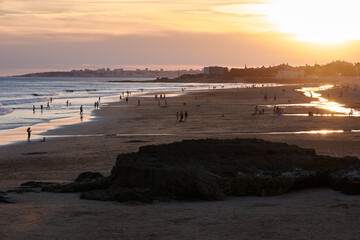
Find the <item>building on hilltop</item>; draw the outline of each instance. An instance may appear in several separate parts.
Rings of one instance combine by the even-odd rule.
[[[208,75],[217,76],[223,75],[229,72],[228,68],[226,67],[212,66],[208,66],[210,67],[204,67],[204,75]]]

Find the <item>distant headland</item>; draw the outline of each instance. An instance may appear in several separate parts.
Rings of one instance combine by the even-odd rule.
[[[287,81],[305,81],[311,79],[326,78],[339,79],[343,77],[360,77],[360,63],[351,63],[343,61],[335,61],[322,65],[317,64],[301,66],[292,66],[286,63],[278,65],[257,67],[247,67],[246,65],[242,68],[231,68],[219,66],[213,66],[205,67],[201,70],[162,70],[151,70],[147,68],[143,69],[130,70],[103,68],[95,70],[86,69],[82,70],[62,71],[31,73],[23,75],[12,76],[15,77],[79,77],[90,78],[94,77],[111,78],[154,78],[153,82],[240,82],[247,81],[251,82],[266,81],[282,82]],[[112,82],[123,81],[121,80],[109,80]]]
[[[64,71],[60,71],[44,72],[32,73],[21,75],[17,75],[12,77],[79,77],[90,78],[94,77],[109,78],[167,78],[175,78],[185,74],[197,74],[202,73],[202,70],[195,70],[191,69],[187,70],[166,70],[162,69],[156,70],[151,70],[147,68],[143,69],[130,70],[118,69],[103,68],[94,70],[88,69],[78,70]]]

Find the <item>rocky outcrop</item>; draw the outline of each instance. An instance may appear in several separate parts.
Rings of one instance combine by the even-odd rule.
[[[340,191],[346,194],[352,195],[356,195],[360,194],[360,169],[359,167],[349,168],[349,167],[345,169],[341,169],[329,175],[330,184],[333,189]]]
[[[14,203],[16,202],[7,196],[7,193],[3,192],[0,192],[0,203]]]
[[[359,194],[360,170],[360,160],[354,157],[338,158],[316,155],[314,150],[301,148],[297,146],[254,139],[244,139],[222,140],[206,139],[208,140],[188,140],[170,144],[154,146],[154,145],[141,147],[137,153],[120,154],[109,177],[103,177],[95,173],[83,173],[74,183],[62,185],[56,184],[44,186],[42,190],[57,192],[82,192],[81,198],[112,201],[134,201],[151,202],[155,200],[166,201],[172,199],[191,199],[222,200],[227,196],[268,196],[282,194],[289,191],[305,188],[320,187],[331,187],[344,193]]]
[[[97,172],[84,172],[79,175],[75,181],[76,182],[89,182],[100,181],[104,179],[104,176],[101,174]]]

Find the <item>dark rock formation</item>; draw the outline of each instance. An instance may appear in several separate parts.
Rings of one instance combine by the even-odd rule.
[[[133,201],[152,202],[153,200],[188,199],[222,200],[228,195],[235,196],[265,196],[282,194],[292,190],[316,187],[331,187],[344,193],[355,194],[360,194],[360,160],[354,157],[339,158],[316,155],[314,150],[281,143],[274,143],[256,139],[217,140],[210,139],[206,140],[190,140],[164,145],[140,147],[139,152],[119,155],[109,178],[92,173],[81,174],[76,182],[64,185],[58,184],[45,186],[42,190],[57,192],[83,192],[80,198],[87,199],[118,201]]]
[[[330,185],[331,185],[333,189],[338,190],[346,194],[352,195],[356,195],[360,194],[360,168],[358,167],[353,167],[351,168],[349,167],[345,169],[341,169],[329,175]]]
[[[104,176],[101,174],[97,172],[84,172],[79,175],[75,181],[76,182],[89,182],[98,181],[104,179]]]
[[[7,193],[11,193],[20,194],[32,192],[37,193],[41,192],[38,190],[36,190],[32,188],[22,187],[18,187],[20,188],[16,188],[8,190]]]
[[[15,203],[15,201],[14,201],[8,197],[7,198],[7,193],[3,192],[0,192],[0,203]]]
[[[43,187],[55,184],[59,184],[58,183],[48,182],[42,182],[28,181],[30,182],[26,182],[22,184],[21,183],[21,187],[34,188],[43,188]]]

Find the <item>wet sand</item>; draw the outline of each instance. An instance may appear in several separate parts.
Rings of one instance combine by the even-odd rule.
[[[349,132],[360,129],[360,117],[304,116],[276,116],[272,114],[272,106],[278,104],[287,104],[290,97],[292,103],[308,103],[312,100],[291,87],[281,88],[225,89],[191,92],[167,99],[168,106],[163,99],[160,104],[152,97],[133,97],[128,104],[121,102],[108,104],[96,112],[96,118],[92,121],[51,130],[46,134],[57,137],[43,142],[22,143],[0,147],[0,190],[7,190],[29,180],[69,182],[75,179],[80,172],[95,171],[108,175],[115,162],[117,154],[136,151],[141,145],[168,143],[185,139],[216,138],[260,138],[272,141],[285,142],[308,148],[314,148],[318,154],[324,154],[334,156],[360,156],[360,132]],[[80,200],[77,194],[34,193],[12,196],[20,201],[12,205],[0,204],[0,210],[5,216],[0,223],[0,233],[7,239],[46,239],[50,238],[85,239],[112,239],[116,238],[133,239],[170,239],[175,238],[190,239],[265,239],[351,239],[359,233],[360,225],[355,219],[360,214],[359,196],[347,196],[328,189],[317,189],[286,194],[282,196],[261,198],[233,198],[220,202],[186,202],[156,203],[151,205],[88,201]],[[360,111],[360,91],[344,91],[339,100]],[[345,130],[340,133],[318,134],[280,134],[312,130]],[[310,109],[301,108],[285,108],[285,113],[306,114]],[[176,112],[187,111],[189,115],[188,121],[179,123],[176,118]],[[265,115],[252,115],[255,105],[265,109]],[[263,97],[267,91],[269,97],[266,102]],[[62,135],[78,135],[73,137],[58,137]],[[342,91],[337,87],[327,91]],[[272,100],[276,92],[277,100]],[[325,114],[327,110],[318,110]],[[141,98],[141,105],[137,104]]]

